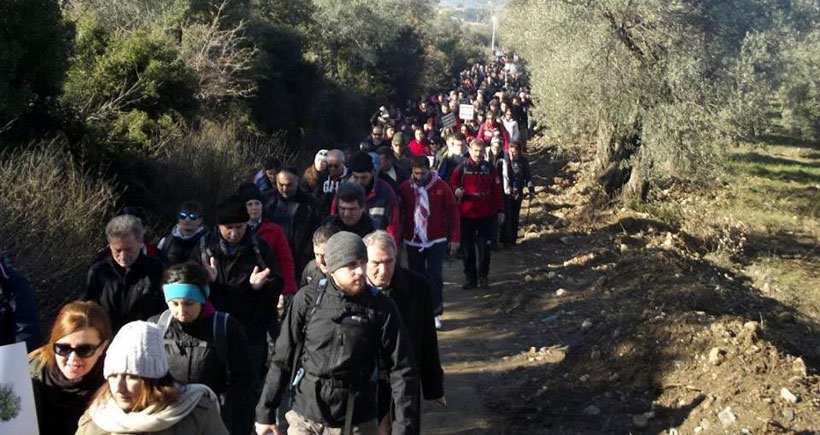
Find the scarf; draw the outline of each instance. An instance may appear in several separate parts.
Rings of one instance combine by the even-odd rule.
[[[412,183],[415,199],[415,204],[413,217],[414,219],[414,237],[419,240],[422,246],[426,246],[428,242],[428,221],[430,214],[430,210],[428,190],[435,182],[438,178],[437,173],[430,171],[430,180],[424,185],[418,185],[416,182]]]
[[[107,398],[104,402],[92,404],[89,410],[90,417],[97,426],[104,431],[112,433],[131,433],[158,432],[172,427],[181,421],[196,408],[203,397],[209,397],[214,403],[219,404],[214,392],[206,386],[201,384],[189,384],[185,386],[178,386],[181,393],[179,400],[161,410],[156,410],[151,406],[139,412],[126,412],[119,407],[113,397]]]
[[[200,227],[193,233],[189,235],[183,235],[179,228],[179,223],[173,227],[172,232],[172,236],[182,240],[189,240],[197,237],[207,229],[204,227]]]

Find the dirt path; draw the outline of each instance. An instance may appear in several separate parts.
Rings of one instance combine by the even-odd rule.
[[[445,266],[445,326],[439,337],[448,406],[424,403],[421,431],[425,434],[501,434],[704,433],[820,433],[820,348],[816,344],[820,323],[760,292],[745,275],[714,264],[705,257],[704,243],[679,230],[641,213],[596,206],[596,190],[583,161],[552,162],[546,147],[536,148],[532,161],[539,188],[525,237],[515,248],[493,253],[489,290],[462,290],[461,261],[455,260]]]
[[[445,266],[445,303],[444,328],[438,335],[441,358],[445,374],[445,393],[448,403],[447,408],[434,403],[424,403],[423,434],[481,434],[498,432],[497,427],[499,423],[489,408],[485,407],[485,392],[481,391],[482,387],[492,375],[494,366],[505,356],[515,353],[514,326],[505,321],[502,310],[493,308],[501,291],[506,291],[526,267],[512,251],[493,252],[491,267],[491,285],[489,289],[462,290],[461,286],[463,279],[461,260],[450,260]]]

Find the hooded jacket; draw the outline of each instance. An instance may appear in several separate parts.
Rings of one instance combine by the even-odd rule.
[[[264,389],[256,410],[256,421],[265,424],[274,422],[277,408],[288,386],[293,362],[297,359],[306,373],[296,387],[292,409],[307,419],[336,428],[343,426],[348,397],[351,389],[356,392],[352,423],[356,425],[376,418],[376,391],[377,367],[383,368],[391,386],[395,408],[394,435],[417,433],[418,397],[418,379],[410,340],[395,304],[389,297],[375,289],[365,289],[356,296],[347,296],[329,279],[322,298],[313,312],[309,314],[322,286],[310,285],[301,289],[295,296],[276,343],[274,356],[268,372]],[[297,347],[304,341],[302,356],[296,355]]]
[[[168,266],[183,263],[192,259],[192,252],[201,239],[207,235],[207,228],[201,227],[192,235],[186,236],[182,234],[177,223],[173,228],[170,234],[161,239],[157,247],[164,257]],[[194,258],[195,262],[200,260]]]

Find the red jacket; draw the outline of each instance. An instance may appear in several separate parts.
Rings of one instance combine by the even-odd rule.
[[[428,156],[431,154],[429,146],[424,139],[420,142],[414,138],[409,142],[408,147],[409,152],[414,155],[421,156]]]
[[[293,294],[297,292],[298,288],[296,284],[294,261],[290,249],[287,239],[283,230],[280,226],[263,219],[256,229],[256,236],[266,242],[274,253],[283,279],[283,283],[282,294]]]
[[[478,164],[469,157],[464,164],[455,169],[451,177],[450,184],[454,192],[459,187],[463,188],[464,193],[459,204],[459,210],[461,217],[473,219],[488,217],[500,212],[504,212],[503,198],[501,180],[492,165],[485,160]]]
[[[437,240],[444,239],[454,242],[460,242],[460,223],[458,205],[451,189],[447,183],[438,177],[436,173],[431,172],[431,179],[424,188],[427,192],[429,204],[429,216],[427,220],[427,243]],[[416,197],[412,178],[400,184],[399,190],[404,210],[404,227],[403,236],[404,240],[414,245],[424,245],[415,232],[415,223],[414,218],[416,202]]]
[[[503,142],[503,147],[504,151],[509,151],[509,138],[503,126],[498,127],[492,124],[485,122],[480,126],[476,136],[476,138],[481,139],[485,142],[488,147],[490,146],[493,136],[496,131],[500,132]]]

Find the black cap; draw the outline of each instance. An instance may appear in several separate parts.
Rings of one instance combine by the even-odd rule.
[[[223,225],[227,225],[241,223],[246,223],[250,219],[245,202],[237,195],[232,195],[219,203],[218,207],[217,218],[218,224]]]

